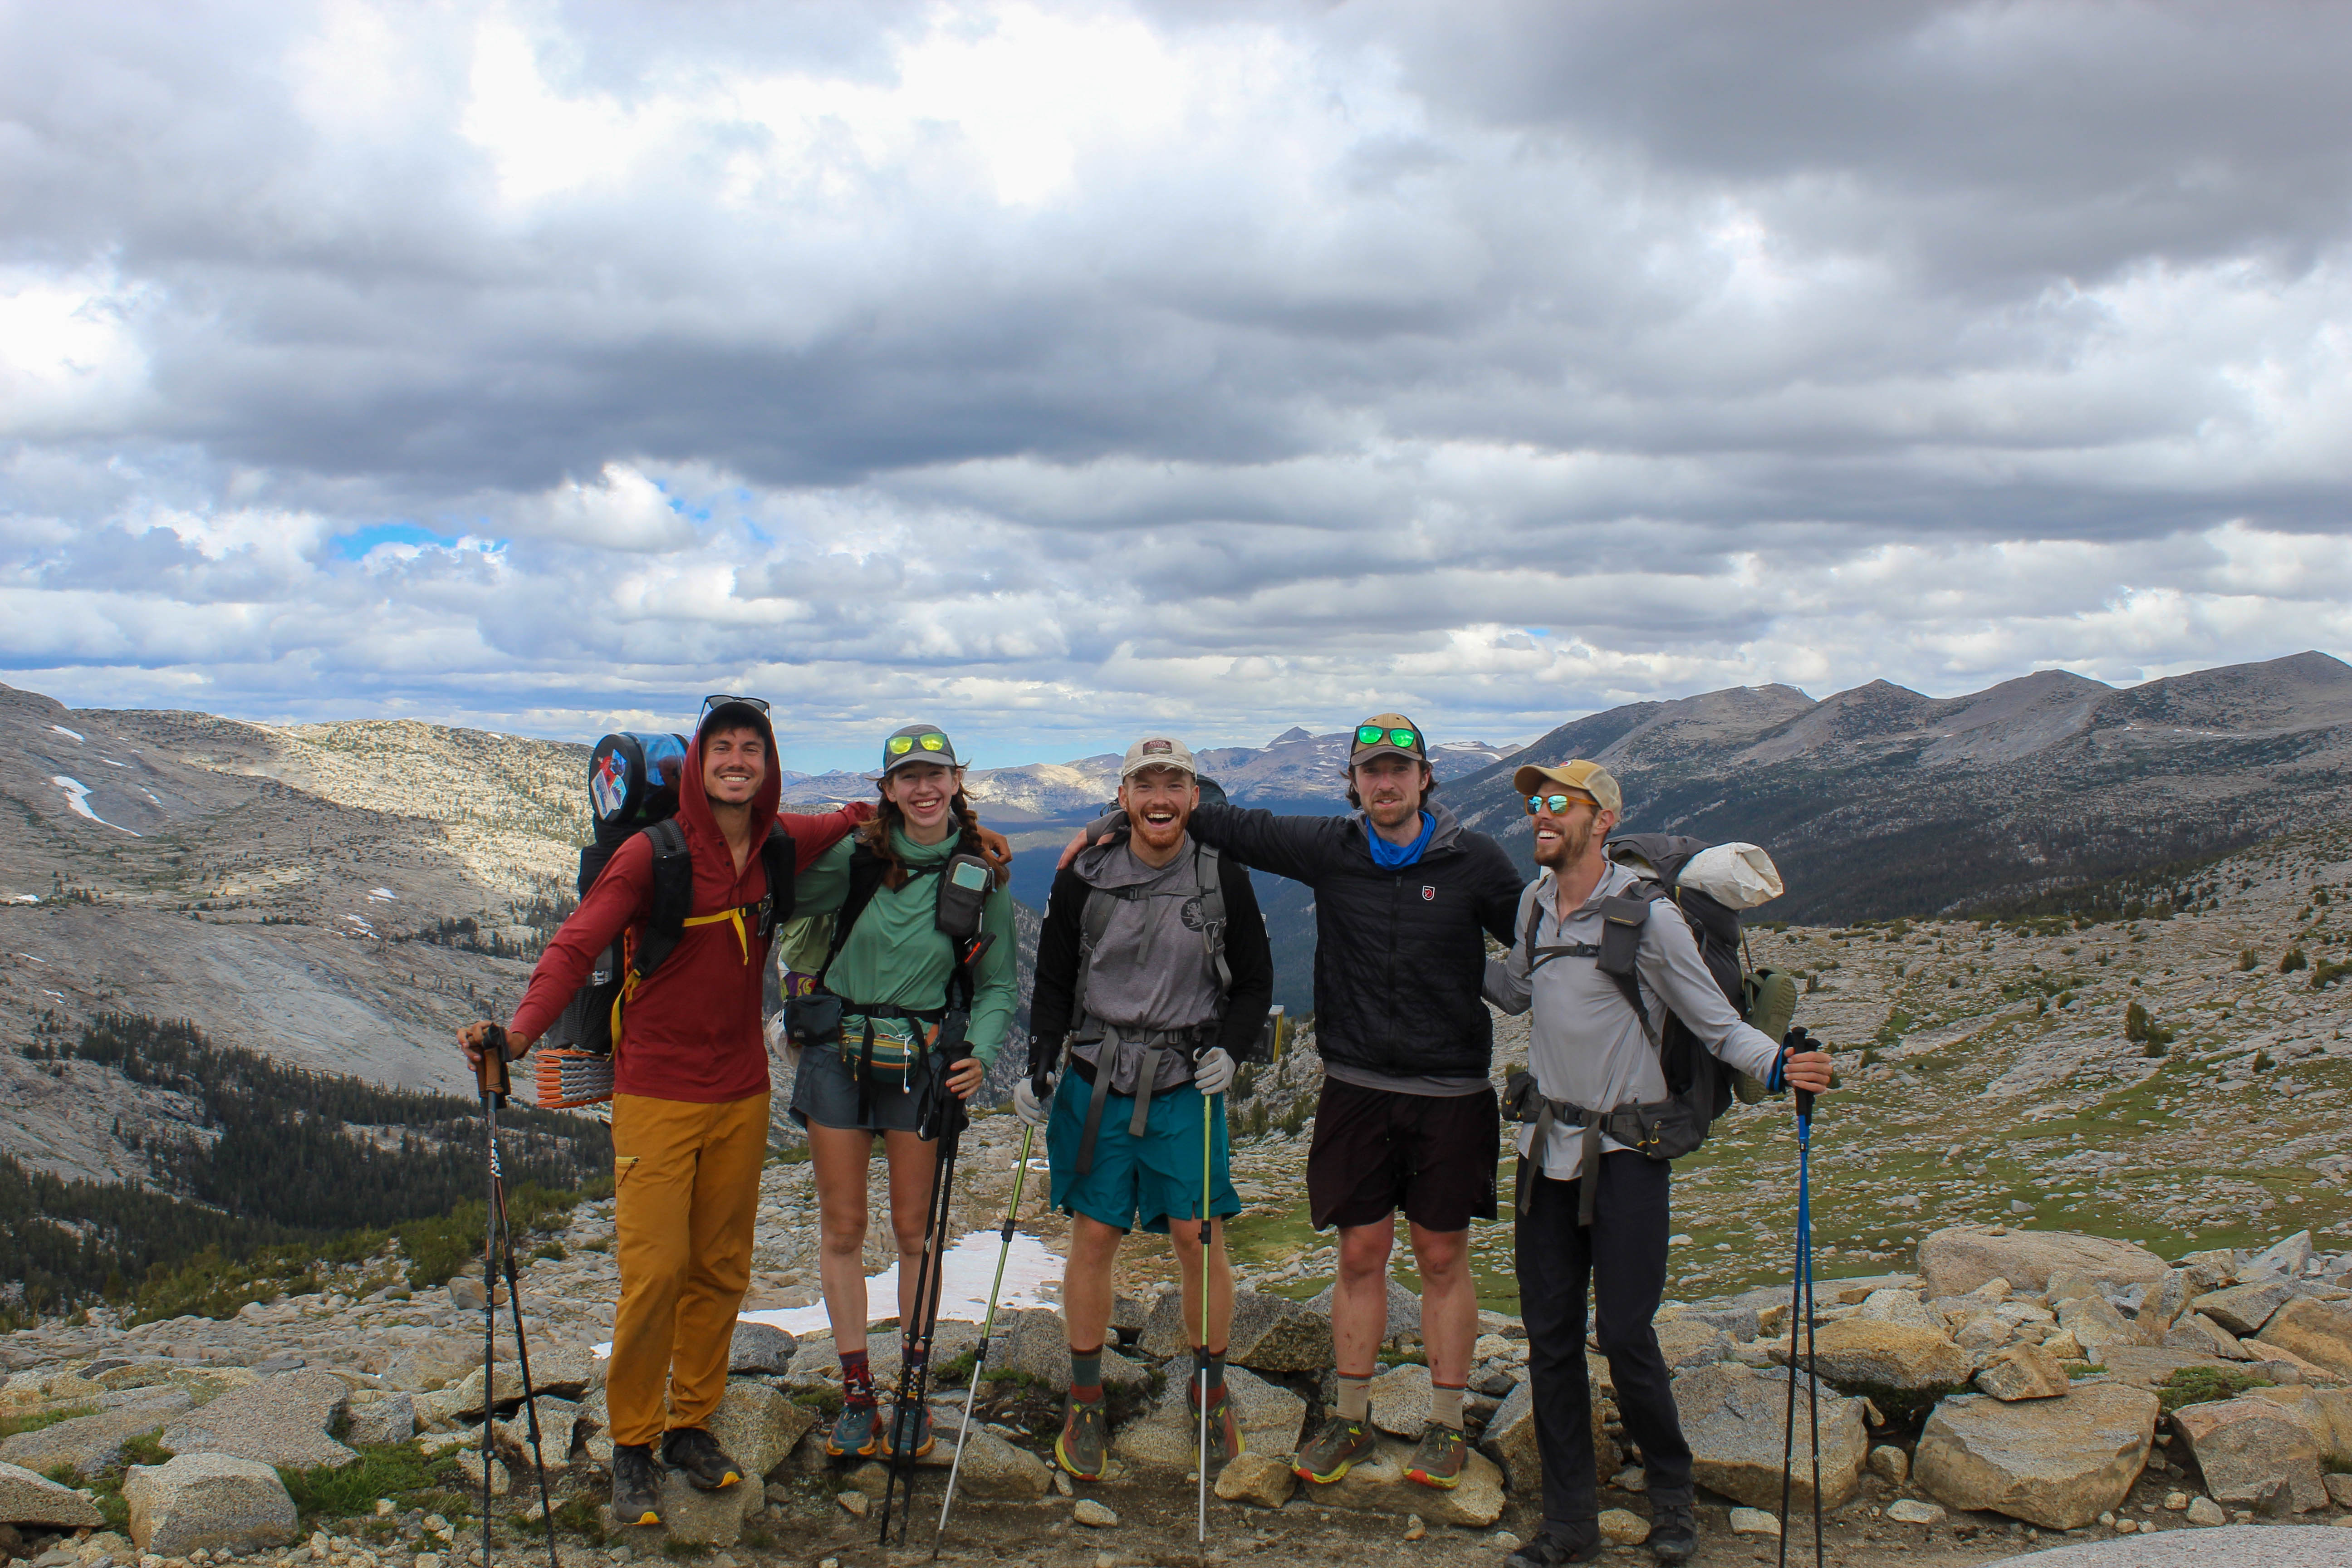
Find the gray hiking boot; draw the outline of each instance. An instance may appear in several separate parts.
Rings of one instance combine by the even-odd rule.
[[[701,1490],[715,1490],[740,1483],[744,1468],[723,1450],[707,1430],[698,1427],[675,1428],[665,1435],[662,1451],[664,1463],[685,1473],[690,1484]]]
[[[658,1505],[659,1480],[649,1444],[638,1445],[614,1445],[612,1467],[612,1509],[616,1522],[625,1526],[659,1524]]]

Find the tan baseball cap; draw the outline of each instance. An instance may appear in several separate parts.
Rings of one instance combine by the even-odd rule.
[[[1401,755],[1427,763],[1425,738],[1411,719],[1397,713],[1381,713],[1363,721],[1352,731],[1349,767],[1382,755]]]
[[[1615,778],[1598,763],[1578,758],[1556,766],[1528,764],[1519,767],[1513,775],[1514,789],[1523,797],[1536,795],[1546,783],[1589,795],[1601,808],[1622,816],[1622,794]]]
[[[1174,768],[1197,778],[1197,766],[1193,754],[1182,742],[1167,737],[1147,737],[1134,742],[1126,751],[1119,775],[1121,781],[1146,768],[1162,766]]]

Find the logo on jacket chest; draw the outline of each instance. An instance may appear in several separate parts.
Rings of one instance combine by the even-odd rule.
[[[1421,889],[1421,896],[1424,901],[1433,901],[1436,896],[1436,888],[1432,885],[1423,885]]]

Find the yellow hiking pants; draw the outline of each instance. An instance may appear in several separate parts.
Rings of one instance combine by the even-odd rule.
[[[621,1287],[606,1380],[613,1441],[625,1445],[653,1444],[667,1428],[706,1426],[724,1394],[734,1324],[748,1282],[769,1122],[769,1094],[765,1092],[730,1101],[703,1103],[616,1094],[613,1102],[617,1253]]]

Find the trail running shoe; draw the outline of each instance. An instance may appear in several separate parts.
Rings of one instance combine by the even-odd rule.
[[[879,1413],[876,1404],[845,1405],[829,1428],[824,1440],[825,1451],[833,1458],[870,1458],[879,1454],[882,1447]]]
[[[1221,1386],[1212,1397],[1210,1408],[1210,1436],[1212,1456],[1220,1463],[1226,1463],[1240,1456],[1245,1450],[1245,1440],[1238,1423],[1230,1388]],[[1200,1386],[1197,1380],[1187,1380],[1187,1407],[1197,1423],[1200,1407]]]
[[[1595,1525],[1589,1523],[1580,1526],[1572,1533],[1563,1533],[1548,1527],[1506,1558],[1506,1568],[1558,1568],[1561,1564],[1589,1563],[1601,1558],[1605,1548]]]
[[[887,1440],[897,1458],[919,1459],[930,1454],[935,1443],[930,1413],[927,1404],[917,1406],[904,1425],[903,1431],[895,1407],[885,1430]]]
[[[1427,1424],[1404,1469],[1407,1479],[1438,1489],[1451,1489],[1457,1486],[1465,1462],[1466,1441],[1462,1429],[1433,1421]]]
[[[708,1431],[698,1427],[675,1428],[665,1435],[662,1454],[665,1464],[683,1471],[690,1483],[699,1490],[715,1490],[740,1483],[744,1467],[725,1453]]]
[[[1653,1504],[1651,1529],[1646,1544],[1660,1563],[1677,1564],[1688,1562],[1696,1552],[1696,1532],[1694,1509],[1688,1504],[1658,1505]]]
[[[1064,1427],[1055,1445],[1055,1460],[1065,1471],[1077,1479],[1098,1480],[1105,1469],[1108,1441],[1107,1412],[1103,1400],[1083,1401],[1074,1397],[1069,1400]]]
[[[1321,1484],[1335,1483],[1344,1478],[1354,1464],[1373,1453],[1376,1440],[1368,1422],[1331,1415],[1310,1443],[1300,1452],[1292,1468],[1300,1478]]]
[[[650,1445],[614,1445],[612,1467],[612,1509],[616,1523],[625,1526],[658,1524],[658,1477],[652,1457]]]

